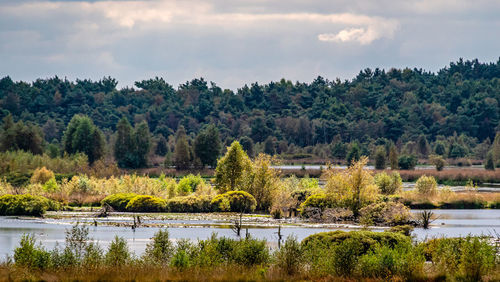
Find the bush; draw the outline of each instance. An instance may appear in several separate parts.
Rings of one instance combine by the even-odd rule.
[[[375,203],[365,207],[360,210],[361,217],[360,222],[367,225],[377,224],[388,225],[396,225],[409,224],[411,216],[410,209],[401,203],[389,202],[383,202],[381,203]]]
[[[58,191],[59,189],[59,188],[55,179],[56,178],[52,178],[45,182],[42,187],[45,192],[48,193],[53,193]]]
[[[49,267],[51,263],[51,259],[50,252],[45,251],[41,246],[37,246],[33,235],[24,234],[20,241],[20,246],[14,250],[14,260],[15,264],[21,266],[31,268],[36,268],[45,269]]]
[[[223,194],[218,195],[213,199],[211,203],[214,208],[214,210],[218,211],[227,212],[229,211],[234,212],[241,212],[241,213],[254,211],[256,207],[256,201],[254,197],[250,194],[244,191],[230,191]]]
[[[189,195],[191,196],[177,197],[167,200],[167,210],[170,212],[209,212],[213,211],[212,204],[212,196],[207,196],[201,195],[203,196]]]
[[[400,169],[405,170],[413,170],[415,167],[417,163],[417,159],[416,156],[412,155],[401,155],[398,159],[398,165]]]
[[[168,230],[159,230],[153,237],[151,242],[147,244],[146,249],[144,254],[144,258],[151,261],[155,263],[163,264],[167,264],[171,257],[174,250],[174,246],[169,239],[169,234]]]
[[[166,211],[167,204],[165,200],[154,196],[138,195],[130,200],[126,207],[126,211],[139,212],[161,212]]]
[[[119,211],[124,211],[128,210],[126,208],[129,202],[138,195],[134,193],[119,193],[111,195],[110,195],[105,198],[101,201],[101,204],[104,205],[106,204],[112,207],[114,210]]]
[[[131,255],[126,242],[125,239],[117,236],[116,235],[114,239],[111,243],[105,256],[105,263],[111,266],[122,266],[127,264],[131,260]]]
[[[270,259],[270,253],[265,240],[260,240],[251,238],[247,238],[240,241],[236,244],[234,251],[234,262],[241,265],[250,266],[267,263]]]
[[[301,249],[300,243],[297,241],[296,237],[288,236],[283,246],[274,254],[275,256],[277,266],[289,275],[292,275],[301,271],[303,262],[303,253]]]
[[[196,191],[197,187],[200,185],[204,185],[204,181],[202,177],[199,175],[196,176],[192,174],[189,174],[181,179],[178,184],[177,188],[179,194],[184,195],[189,194]]]
[[[305,238],[301,243],[302,247],[307,249],[319,246],[326,248],[337,245],[348,239],[351,239],[360,243],[362,247],[359,251],[359,255],[364,254],[373,249],[377,245],[388,246],[392,248],[399,244],[410,244],[410,238],[399,233],[387,232],[359,231],[352,231],[348,232],[342,231],[332,231],[330,232],[322,232],[311,235]]]
[[[300,209],[301,215],[304,217],[308,217],[308,212],[311,208],[315,208],[320,210],[321,215],[325,209],[329,208],[342,207],[343,205],[339,203],[336,199],[332,197],[328,194],[322,193],[317,193],[319,194],[314,194],[310,196],[301,204]]]
[[[55,178],[54,171],[53,173],[50,169],[49,171],[45,166],[41,168],[38,168],[34,171],[32,176],[31,177],[30,182],[33,184],[44,184],[51,179],[53,179]]]
[[[0,197],[0,215],[19,215],[36,216],[40,216],[44,214],[46,210],[48,210],[50,206],[50,202],[47,198],[40,196],[33,196],[29,194],[17,195],[12,195],[8,194]]]
[[[389,195],[396,194],[394,193],[399,193],[402,189],[402,180],[400,174],[397,172],[392,172],[391,175],[386,174],[388,173],[383,172],[376,175],[375,176],[375,182],[376,184],[379,188],[382,194]]]
[[[434,155],[430,156],[430,162],[435,165],[436,170],[441,172],[446,164],[445,160],[441,156],[437,155]]]
[[[415,187],[416,189],[420,194],[429,196],[434,195],[437,193],[437,183],[434,177],[430,176],[428,176],[422,175],[417,181]]]

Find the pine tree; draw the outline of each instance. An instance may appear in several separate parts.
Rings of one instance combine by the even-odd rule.
[[[174,164],[176,168],[181,170],[190,168],[191,162],[191,150],[187,138],[185,131],[183,126],[180,126],[177,132],[176,137],[176,142],[174,152]]]
[[[389,155],[389,159],[390,165],[392,170],[395,170],[399,168],[398,163],[398,154],[396,146],[393,143],[390,148]]]
[[[484,166],[486,170],[495,170],[495,165],[494,156],[492,152],[489,152],[487,155],[486,162]]]
[[[358,143],[357,144],[356,142],[352,144],[351,148],[348,153],[346,158],[348,166],[350,166],[356,162],[360,160],[360,149]]]
[[[123,117],[118,123],[116,127],[117,128],[116,137],[114,148],[114,155],[119,167],[126,168],[132,167],[133,162],[133,158],[131,150],[134,146],[132,138],[132,127],[129,122],[127,118]]]
[[[71,120],[67,127],[66,131],[64,132],[63,143],[64,151],[70,154],[83,153],[87,155],[90,164],[104,156],[104,146],[105,144],[103,135],[90,118],[82,115],[75,115]]]
[[[375,168],[379,170],[382,170],[386,168],[386,152],[384,147],[382,146],[378,146],[375,152]]]
[[[213,124],[200,132],[197,136],[194,143],[194,152],[197,158],[199,158],[203,165],[208,165],[215,168],[220,152],[222,146],[218,130]]]
[[[241,190],[245,177],[251,170],[251,162],[249,158],[238,141],[234,141],[228,149],[225,155],[218,161],[215,174],[215,184],[220,193],[235,190]]]
[[[144,121],[137,125],[134,131],[133,140],[134,141],[133,152],[135,162],[134,163],[134,168],[146,167],[148,162],[148,154],[150,150],[151,146],[151,138],[149,128],[146,122]]]

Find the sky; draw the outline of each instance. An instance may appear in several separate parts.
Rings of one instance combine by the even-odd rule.
[[[213,0],[209,1],[187,0],[52,1],[0,0],[0,77],[9,76],[14,80],[32,81],[57,75],[61,78],[98,80],[109,75],[119,81],[119,87],[133,86],[134,82],[159,76],[175,86],[195,78],[203,77],[223,88],[236,89],[253,82],[266,83],[284,78],[294,81],[309,82],[320,75],[328,79],[351,79],[361,70],[367,68],[422,68],[429,71],[436,71],[459,59],[478,59],[484,62],[496,62],[500,56],[500,0],[377,0],[274,0]]]

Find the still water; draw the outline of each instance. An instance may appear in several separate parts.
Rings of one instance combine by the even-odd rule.
[[[14,250],[18,244],[23,234],[34,234],[36,239],[45,247],[49,249],[54,248],[56,244],[63,245],[65,237],[65,231],[77,221],[84,222],[93,222],[94,218],[82,218],[44,219],[9,217],[0,217],[0,260],[4,260],[8,255],[12,256]],[[453,237],[471,235],[493,235],[500,233],[500,210],[434,210],[437,219],[432,223],[432,227],[426,231],[420,228],[415,229],[413,233],[418,240],[440,236]],[[140,255],[144,250],[151,237],[158,231],[160,227],[141,227],[133,230],[128,226],[115,226],[105,225],[110,223],[121,224],[130,224],[132,217],[112,217],[100,220],[98,226],[89,225],[90,237],[106,248],[116,235],[120,236],[126,239],[131,250]],[[228,221],[222,223],[218,220],[201,218],[185,219],[144,220],[143,223],[166,224],[172,240],[183,239],[193,240],[206,239],[216,232],[220,236],[236,238],[234,232],[229,228]],[[338,230],[353,230],[353,227],[338,225],[306,224],[302,223],[282,225],[281,232],[283,236],[294,235],[299,241],[312,234],[319,232]],[[278,221],[264,224],[249,224],[248,232],[254,237],[267,240],[271,246],[275,246],[278,239],[277,228]],[[373,231],[381,231],[384,229],[378,228]],[[414,209],[415,213],[420,211]]]

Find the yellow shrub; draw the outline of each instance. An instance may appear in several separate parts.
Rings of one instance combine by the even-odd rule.
[[[30,181],[32,184],[41,183],[39,184],[44,184],[48,181],[53,178],[55,178],[54,172],[48,169],[44,166],[40,168],[38,168],[34,171]]]

